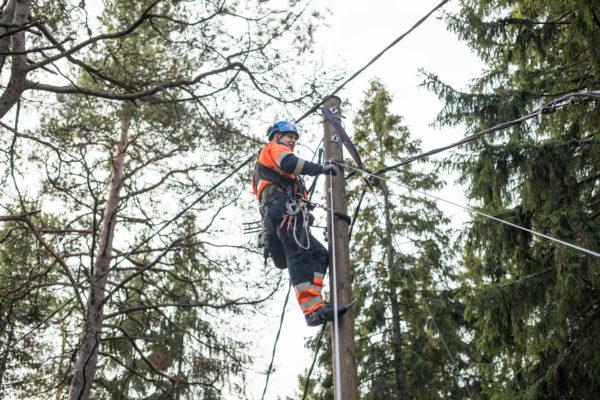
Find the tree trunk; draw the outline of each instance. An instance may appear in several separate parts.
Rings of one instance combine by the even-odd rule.
[[[11,28],[5,26],[13,23],[15,12],[15,0],[9,0],[9,1],[2,11],[2,17],[0,20],[3,26],[0,26],[0,77],[6,60],[7,54],[10,49],[11,39],[11,35],[8,35],[8,33]]]
[[[7,112],[11,109],[20,98],[22,94],[27,87],[27,79],[26,81],[27,71],[26,56],[22,54],[11,55],[12,63],[10,79],[6,88],[0,97],[0,118],[3,118]],[[27,23],[31,8],[31,0],[15,0],[14,11],[14,17],[12,20],[12,25],[22,25]],[[12,44],[10,51],[15,52],[23,52],[26,48],[26,35],[24,29],[10,36]],[[6,9],[11,5],[9,3]]]
[[[113,169],[103,222],[100,228],[99,242],[90,289],[83,338],[77,353],[77,358],[69,395],[69,400],[75,400],[88,399],[94,378],[97,363],[98,347],[101,336],[101,329],[104,316],[103,309],[105,297],[105,289],[108,277],[117,212],[119,204],[119,194],[123,179],[125,153],[128,143],[128,134],[131,115],[125,111],[121,124],[121,137],[117,147],[117,152],[113,159]]]
[[[385,224],[386,246],[386,253],[388,277],[388,293],[391,305],[392,319],[392,345],[394,361],[394,375],[396,390],[396,399],[403,400],[405,397],[404,393],[403,364],[401,344],[400,313],[400,308],[396,289],[392,281],[395,259],[394,250],[392,244],[392,226],[390,213],[389,192],[385,182],[381,181],[384,203]]]

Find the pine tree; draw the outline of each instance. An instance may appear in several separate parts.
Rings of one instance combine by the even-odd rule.
[[[600,306],[600,260],[572,249],[479,217],[474,217],[465,231],[463,260],[466,271],[463,276],[466,307],[465,315],[473,325],[476,349],[482,354],[476,372],[484,378],[484,389],[488,397],[499,399],[593,399],[600,391],[600,377],[596,372],[600,363]],[[446,103],[438,118],[439,125],[463,124],[471,132],[519,117],[548,101],[569,92],[599,89],[600,80],[600,6],[594,1],[480,1],[464,0],[459,13],[447,16],[448,26],[476,52],[487,66],[482,76],[475,79],[466,92],[460,92],[442,82],[433,74],[427,74],[425,85],[437,93]],[[461,182],[467,184],[467,196],[485,212],[514,223],[596,251],[600,250],[600,161],[599,102],[581,100],[527,124],[522,124],[477,141],[461,149],[446,165],[459,173]]]
[[[271,79],[286,78],[285,57],[273,59],[274,40],[286,38],[302,19],[297,9],[275,12],[248,25],[248,34],[257,33],[255,45],[239,44],[219,21],[222,16],[245,20],[231,6],[194,21],[185,19],[200,15],[189,10],[198,2],[107,1],[99,22],[107,32],[123,32],[154,2],[152,21],[141,24],[132,33],[98,43],[78,61],[95,70],[77,73],[69,84],[98,93],[145,90],[169,81],[190,82],[204,67],[212,71],[217,61],[229,63],[240,56],[265,71],[259,83],[220,74],[208,74],[197,92],[188,85],[178,85],[131,100],[76,95],[68,90],[44,107],[40,130],[24,133],[14,130],[16,144],[10,149],[11,163],[2,174],[12,178],[17,206],[7,206],[1,221],[15,222],[31,242],[38,245],[29,256],[23,248],[30,242],[4,242],[0,260],[0,278],[8,284],[25,275],[15,273],[19,261],[39,269],[49,265],[46,275],[31,282],[43,285],[18,299],[20,309],[28,313],[30,296],[38,296],[41,302],[36,318],[26,319],[9,312],[1,325],[23,324],[1,336],[12,342],[1,346],[0,375],[11,397],[43,398],[52,392],[57,399],[74,398],[218,399],[228,392],[241,396],[244,371],[251,359],[245,351],[244,327],[236,327],[228,320],[271,297],[273,290],[270,271],[257,276],[246,276],[250,261],[239,262],[237,248],[221,242],[219,220],[230,205],[235,204],[247,183],[233,180],[213,191],[213,184],[249,156],[248,149],[256,140],[239,131],[250,108],[269,103],[260,87]],[[16,335],[29,330],[35,331],[30,362],[20,363],[23,344]],[[47,238],[48,251],[31,234],[38,228],[57,227]],[[312,39],[297,31],[295,46],[305,53]],[[278,28],[258,34],[255,30],[276,19]],[[233,249],[229,255],[216,254],[215,247]],[[14,212],[19,209],[39,211],[23,217]],[[290,88],[280,86],[277,93],[284,96]],[[14,289],[1,286],[1,296]],[[13,305],[0,302],[2,312]],[[205,1],[201,3],[223,6],[221,2]],[[38,265],[25,257],[44,260]],[[237,54],[225,57],[224,48]],[[243,283],[231,276],[245,276]],[[190,30],[200,35],[192,40]],[[232,44],[243,48],[239,54]],[[239,123],[228,115],[237,115]],[[22,180],[26,170],[28,182]]]

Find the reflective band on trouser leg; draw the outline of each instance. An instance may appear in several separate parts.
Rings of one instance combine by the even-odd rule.
[[[317,296],[300,305],[305,315],[310,313],[316,310],[321,307],[324,303],[323,299],[319,296]]]
[[[294,286],[297,298],[298,298],[299,293],[303,291],[303,290],[310,289],[312,286],[310,282],[303,282]]]
[[[323,286],[324,273],[315,272],[314,274],[314,278],[313,283],[316,287],[319,287],[319,291]]]
[[[320,297],[321,295],[320,290],[312,286],[311,287],[311,288],[303,290],[299,292],[298,292],[296,296],[299,303],[302,304],[308,300],[306,299],[309,299],[315,297]]]
[[[308,298],[321,295],[321,287],[314,285],[309,282],[304,282],[294,286],[295,291],[296,293],[296,297],[299,303],[303,303],[306,298]]]
[[[304,314],[308,314],[318,308],[324,303],[320,292],[320,288],[313,285],[309,282],[304,282],[294,286],[296,292],[296,296],[299,304]]]

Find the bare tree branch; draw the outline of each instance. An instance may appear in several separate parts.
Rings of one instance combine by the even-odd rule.
[[[149,18],[149,13],[161,0],[154,0],[148,7],[130,26],[120,31],[109,33],[101,34],[86,40],[74,46],[69,49],[40,62],[31,65],[27,68],[27,72],[32,71],[41,67],[68,56],[90,45],[99,41],[119,38],[127,35],[135,31],[143,22]]]

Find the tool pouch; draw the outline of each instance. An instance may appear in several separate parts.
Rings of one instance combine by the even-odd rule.
[[[281,242],[278,236],[276,227],[273,225],[272,220],[268,215],[263,218],[263,228],[258,239],[258,247],[263,249],[263,256],[265,260],[265,264],[268,258],[271,257],[276,268],[281,269],[287,268],[287,259]],[[261,210],[261,214],[263,212],[268,213],[269,211],[265,210]]]

